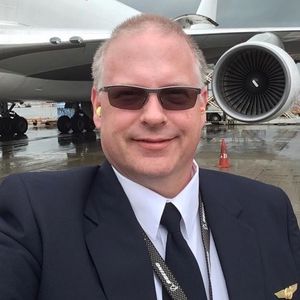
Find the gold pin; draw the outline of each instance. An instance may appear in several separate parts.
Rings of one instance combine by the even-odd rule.
[[[293,299],[293,295],[296,291],[298,287],[298,286],[297,282],[296,284],[290,286],[286,288],[275,293],[275,296],[280,299]]]

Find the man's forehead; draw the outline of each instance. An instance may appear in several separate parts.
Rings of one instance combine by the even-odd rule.
[[[133,34],[130,32],[125,32],[113,41],[106,51],[104,58],[105,70],[108,66],[110,69],[113,65],[126,64],[138,64],[138,66],[150,67],[154,64],[157,65],[161,63],[179,63],[178,59],[179,55],[183,61],[188,64],[195,64],[195,56],[185,39],[176,33],[167,33],[161,30],[157,30],[156,28],[148,28],[143,31],[141,30],[137,31]]]

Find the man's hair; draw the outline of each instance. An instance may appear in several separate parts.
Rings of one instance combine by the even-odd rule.
[[[207,67],[204,56],[195,41],[188,35],[184,32],[179,24],[167,18],[158,15],[146,14],[142,14],[130,18],[125,21],[116,27],[113,31],[111,35],[110,39],[107,40],[99,47],[94,56],[92,67],[92,74],[94,81],[93,85],[98,89],[102,86],[102,80],[104,68],[104,59],[106,52],[113,41],[117,39],[121,35],[124,33],[129,33],[140,32],[142,28],[145,30],[151,26],[160,30],[164,33],[168,34],[172,33],[176,34],[184,39],[187,43],[191,50],[194,55],[199,72],[200,76],[200,80],[199,84],[202,88],[205,84],[205,79],[207,72]]]

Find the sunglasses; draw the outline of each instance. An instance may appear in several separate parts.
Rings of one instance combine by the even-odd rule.
[[[131,110],[137,110],[142,108],[145,104],[148,98],[150,93],[154,93],[158,95],[157,96],[163,108],[167,110],[184,110],[192,108],[195,104],[198,96],[202,90],[200,88],[180,86],[175,86],[163,87],[155,89],[134,86],[120,85],[114,85],[112,86],[106,86],[99,89],[99,91],[107,92],[109,101],[111,105],[117,108]]]

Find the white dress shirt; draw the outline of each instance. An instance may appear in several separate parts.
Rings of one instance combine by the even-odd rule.
[[[160,223],[161,217],[166,203],[170,202],[174,204],[181,214],[182,218],[180,225],[182,233],[197,260],[202,276],[207,295],[208,295],[208,276],[204,248],[201,237],[200,220],[198,211],[199,203],[199,171],[197,163],[194,160],[194,173],[190,181],[187,185],[178,195],[171,199],[166,198],[155,192],[139,184],[130,180],[122,175],[114,167],[113,169],[129,200],[138,221],[162,257],[165,258],[166,245],[167,239],[167,231]],[[210,234],[210,249],[211,271],[211,278],[213,297],[214,300],[229,300],[225,281],[216,249],[212,234]],[[162,286],[160,281],[154,272],[154,278],[156,294],[158,300],[162,300]]]

